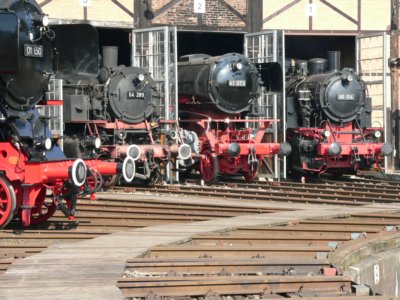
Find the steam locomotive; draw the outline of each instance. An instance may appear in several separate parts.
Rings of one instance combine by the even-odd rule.
[[[334,176],[340,176],[344,173],[352,173],[378,167],[384,156],[390,156],[394,150],[392,145],[381,142],[383,128],[371,128],[371,114],[372,108],[371,99],[367,94],[366,86],[353,69],[340,67],[340,51],[328,51],[328,59],[315,58],[307,61],[299,60],[292,60],[288,69],[286,85],[287,107],[287,139],[290,143],[293,150],[289,158],[290,172],[296,175],[329,173]]]
[[[45,221],[59,208],[72,220],[75,213],[77,196],[95,192],[96,182],[100,181],[102,176],[121,174],[128,180],[132,180],[134,173],[134,160],[128,156],[122,163],[105,162],[98,160],[67,159],[57,143],[57,139],[51,133],[47,125],[48,119],[41,117],[35,107],[46,91],[50,76],[56,74],[62,78],[84,78],[97,73],[97,65],[90,63],[93,56],[89,49],[97,49],[97,36],[95,30],[87,25],[49,27],[47,17],[36,2],[31,0],[5,0],[0,3],[0,163],[0,227],[6,226],[14,216],[19,216],[24,226]],[[45,198],[49,188],[52,192],[52,198],[50,202]]]
[[[252,109],[261,84],[260,75],[255,65],[246,57],[237,53],[230,53],[221,56],[213,57],[201,54],[188,55],[180,58],[178,64],[178,84],[180,126],[187,131],[187,141],[196,157],[192,162],[191,167],[199,170],[202,177],[205,181],[215,180],[219,174],[241,174],[247,180],[252,180],[257,176],[260,162],[263,158],[279,154],[284,156],[290,154],[291,148],[288,143],[279,144],[265,141],[267,129],[275,120],[256,118],[251,117]],[[255,129],[245,125],[250,121],[256,123],[259,127]]]
[[[118,48],[113,46],[105,46],[102,52],[102,64],[99,75],[92,81],[67,81],[64,85],[64,119],[65,125],[64,138],[64,149],[68,157],[98,157],[120,161],[122,157],[131,156],[138,166],[134,177],[149,185],[154,184],[160,177],[160,165],[173,159],[186,160],[191,156],[191,148],[180,140],[176,130],[165,131],[160,120],[160,95],[156,88],[155,82],[148,72],[138,67],[118,65]],[[101,141],[101,146],[97,148],[92,146],[98,137]],[[115,184],[118,177],[114,177],[108,184]]]

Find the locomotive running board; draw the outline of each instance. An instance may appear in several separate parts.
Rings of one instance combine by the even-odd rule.
[[[99,47],[97,30],[92,26],[88,24],[64,24],[62,25],[52,25],[51,28],[56,33],[55,42],[55,47],[57,51],[55,58],[54,70],[58,79],[71,80],[89,80],[94,78],[98,75],[99,67]]]

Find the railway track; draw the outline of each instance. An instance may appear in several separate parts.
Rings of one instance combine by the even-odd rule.
[[[341,269],[337,264],[347,249],[358,249],[382,239],[389,241],[400,241],[400,234],[396,227],[400,222],[400,213],[374,214],[354,214],[342,218],[306,220],[282,226],[258,226],[242,227],[229,232],[192,235],[191,240],[180,244],[152,247],[143,258],[131,259],[127,261],[124,277],[117,282],[126,299],[245,299],[287,298],[338,299],[391,299],[387,297],[359,295],[356,287],[348,277],[342,275]]]
[[[191,180],[185,185],[157,185],[151,189],[139,187],[114,187],[113,190],[117,192],[126,191],[130,192],[149,193],[164,195],[178,195],[190,197],[196,196],[222,198],[233,198],[245,200],[258,200],[276,202],[282,202],[303,203],[333,205],[343,205],[360,206],[372,203],[400,203],[400,195],[398,191],[400,187],[400,183],[375,181],[361,182],[327,181],[323,183],[309,183],[305,184],[290,182],[255,182],[245,183],[236,181],[228,182],[223,181],[204,186],[201,185],[199,180]]]
[[[254,183],[232,182],[222,182],[215,186],[208,186],[204,187],[197,185],[166,186],[160,185],[151,190],[142,188],[116,187],[109,193],[101,193],[97,201],[80,201],[79,206],[78,222],[68,222],[61,213],[57,213],[47,222],[28,230],[24,230],[19,223],[14,222],[7,229],[0,231],[1,242],[0,255],[3,261],[0,271],[4,269],[9,259],[25,257],[38,252],[52,244],[70,242],[84,239],[88,239],[119,230],[176,222],[185,222],[207,220],[215,218],[226,218],[243,214],[265,213],[279,211],[275,208],[268,209],[264,206],[253,208],[226,204],[222,207],[216,204],[200,205],[171,200],[165,203],[165,200],[148,197],[140,198],[127,196],[131,193],[162,194],[174,197],[185,196],[189,197],[196,196],[211,198],[235,199],[293,203],[338,204],[359,206],[373,202],[391,203],[399,201],[400,196],[397,191],[398,183],[390,182],[380,183],[376,181],[361,183],[337,182],[306,184],[283,182],[260,182]],[[125,194],[124,198],[116,196],[115,192]],[[10,247],[17,242],[19,247]]]
[[[259,182],[255,183],[223,182],[213,186],[200,186],[192,184],[176,186],[157,185],[153,190],[134,187],[116,187],[106,193],[99,193],[97,201],[79,200],[77,221],[68,221],[58,212],[46,222],[25,231],[18,222],[11,223],[9,227],[0,231],[0,273],[5,272],[13,261],[42,251],[51,245],[69,243],[90,239],[117,231],[150,226],[160,224],[183,223],[233,217],[248,214],[272,213],[297,209],[294,203],[303,204],[343,205],[355,207],[353,215],[332,219],[308,219],[294,224],[290,223],[279,226],[254,226],[240,227],[231,232],[199,234],[192,236],[191,240],[181,244],[152,247],[144,258],[128,260],[124,277],[117,283],[127,299],[136,298],[160,299],[164,297],[178,299],[261,299],[275,297],[338,299],[351,299],[356,294],[351,280],[341,274],[334,261],[334,254],[348,244],[376,237],[396,235],[400,220],[400,214],[374,213],[357,213],[357,207],[373,203],[396,203],[400,201],[397,183],[363,182],[333,182],[317,183]],[[336,276],[325,276],[334,269]],[[381,296],[367,299],[387,299]]]
[[[240,206],[227,203],[219,204],[201,201],[196,203],[177,200],[173,197],[167,199],[159,199],[152,197],[133,197],[129,194],[99,193],[97,201],[79,200],[78,207],[78,213],[76,221],[68,221],[62,213],[58,212],[46,222],[28,229],[24,229],[19,222],[13,221],[7,228],[0,231],[0,273],[6,271],[8,266],[16,259],[23,258],[42,251],[51,245],[63,243],[72,243],[83,240],[90,239],[117,231],[150,226],[160,224],[200,221],[222,218],[228,218],[245,214],[270,213],[288,209],[269,208],[264,205],[251,207]]]

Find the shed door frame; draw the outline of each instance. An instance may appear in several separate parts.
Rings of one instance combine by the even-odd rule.
[[[161,94],[161,98],[159,103],[160,107],[161,119],[165,130],[169,130],[171,126],[176,127],[178,120],[178,93],[177,54],[177,31],[176,27],[163,26],[153,28],[132,30],[132,51],[131,62],[132,66],[140,67],[149,71],[155,82],[157,89]],[[167,164],[166,173],[166,179],[172,183],[174,179],[173,178],[170,164]],[[175,172],[174,176],[175,180],[179,181],[179,172]]]
[[[255,33],[245,34],[244,45],[245,56],[249,58],[253,62],[257,63],[272,62],[279,62],[283,70],[285,66],[285,34],[283,30],[272,30],[270,31],[264,31]],[[262,90],[258,99],[259,103],[270,103],[272,112],[267,108],[265,117],[280,120],[280,124],[282,141],[286,141],[286,105],[284,99],[286,99],[286,95],[284,86],[285,80],[285,73],[282,72],[283,79],[282,94],[268,93],[264,90]],[[278,155],[275,155],[274,159],[273,174],[274,178],[279,180],[281,177],[286,178],[286,157],[283,157],[283,162],[282,171]],[[278,124],[276,122],[273,126],[273,138],[274,142],[278,142],[279,140]],[[278,107],[278,103],[279,99],[281,103],[282,110],[279,114]]]
[[[378,32],[380,33],[368,34],[363,34],[356,37],[356,71],[369,89],[378,89],[381,87],[383,118],[381,126],[384,128],[384,143],[392,143],[393,140],[391,127],[392,125],[391,118],[387,118],[391,111],[391,101],[388,101],[388,75],[391,76],[387,66],[388,56],[388,35],[384,32]],[[384,164],[384,172],[387,173],[393,170],[393,158],[385,157]]]

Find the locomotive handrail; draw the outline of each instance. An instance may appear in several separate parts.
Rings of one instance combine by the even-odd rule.
[[[345,134],[353,134],[362,133],[361,131],[363,130],[357,131],[347,131],[333,130],[332,132],[336,133]]]
[[[254,123],[259,122],[280,122],[280,120],[278,119],[229,119],[229,123],[233,123],[250,122]],[[226,123],[227,121],[227,119],[210,119],[206,122]],[[205,121],[204,119],[192,119],[190,120],[180,120],[180,122],[185,123],[196,122]]]
[[[363,131],[360,125],[358,120],[356,118],[356,122],[355,122],[361,133],[363,141],[365,142],[366,141],[365,138]]]
[[[328,118],[327,120],[323,120],[321,123],[321,125],[326,122],[328,125],[330,129],[330,131],[332,134],[333,140],[334,138],[335,143],[337,142],[336,137],[334,133],[335,133],[331,124],[330,120]]]
[[[192,119],[188,120],[182,119],[179,120],[180,123],[187,123],[205,121],[206,118],[208,123],[209,122],[214,122],[218,123],[222,122],[223,123],[227,123],[227,120],[229,123],[242,122],[255,122],[253,123],[260,122],[269,122],[273,123],[276,122],[280,122],[280,120],[278,119],[258,119],[260,118],[252,119],[248,119],[236,118],[232,119],[228,117],[228,118],[221,119],[217,118],[212,118],[211,116],[204,114],[196,112],[188,111],[183,111],[182,109],[181,113],[185,113],[199,116],[204,118],[196,119]]]

